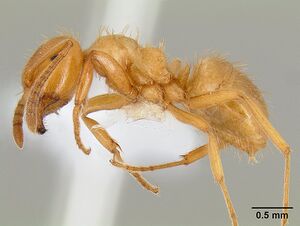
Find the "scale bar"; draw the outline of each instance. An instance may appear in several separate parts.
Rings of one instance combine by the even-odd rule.
[[[251,209],[292,209],[295,207],[276,207],[272,206],[274,207],[251,207]]]

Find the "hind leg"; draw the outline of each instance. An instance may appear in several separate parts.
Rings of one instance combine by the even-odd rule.
[[[234,90],[229,91],[216,91],[212,93],[199,96],[191,98],[188,105],[192,109],[197,109],[210,107],[230,101],[235,100],[240,100],[242,104],[250,115],[252,115],[254,119],[264,132],[272,141],[282,153],[284,155],[285,163],[284,177],[283,196],[283,206],[288,208],[289,200],[289,194],[290,172],[290,148],[286,141],[282,137],[279,133],[272,125],[268,119],[265,115],[260,109],[252,98],[248,96],[244,93],[240,91]],[[288,219],[282,219],[282,225],[286,225]],[[288,209],[284,209],[283,212],[286,213]]]

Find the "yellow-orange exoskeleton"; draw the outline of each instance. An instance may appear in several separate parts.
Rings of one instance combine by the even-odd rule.
[[[62,36],[56,37],[42,44],[28,61],[23,72],[23,94],[17,105],[13,121],[13,133],[17,146],[23,148],[23,136],[22,125],[24,113],[29,128],[32,132],[42,134],[46,131],[43,122],[45,116],[55,112],[69,102],[75,94],[75,104],[73,114],[73,119],[75,139],[79,147],[84,153],[89,154],[91,150],[82,143],[80,136],[80,118],[95,137],[113,156],[111,163],[116,166],[127,170],[145,188],[157,194],[158,189],[143,178],[140,172],[155,170],[192,163],[208,155],[213,175],[222,190],[231,220],[233,225],[238,225],[237,217],[226,186],[219,150],[231,145],[247,153],[253,159],[257,151],[265,147],[267,139],[271,140],[284,155],[285,165],[283,206],[287,208],[289,195],[290,153],[289,146],[271,124],[268,119],[267,107],[259,90],[247,77],[245,73],[224,59],[218,56],[212,56],[203,58],[195,65],[182,64],[178,59],[168,62],[163,49],[159,47],[143,47],[136,40],[121,34],[115,35],[100,36],[87,50],[82,51],[77,40],[70,36]],[[131,104],[142,102],[148,102],[157,105],[169,112],[180,121],[191,125],[208,134],[208,144],[197,148],[184,155],[182,160],[151,166],[134,166],[125,163],[121,157],[119,144],[97,122],[87,115],[91,113],[102,110],[109,110],[118,109]],[[88,94],[93,78],[94,71],[100,76],[104,77],[108,86],[115,92],[88,98]],[[287,219],[282,219],[282,225],[286,225]]]

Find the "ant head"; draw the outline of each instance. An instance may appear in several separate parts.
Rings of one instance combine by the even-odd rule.
[[[46,130],[43,124],[43,119],[45,116],[58,110],[67,103],[68,103],[74,94],[78,81],[80,75],[83,62],[83,55],[78,42],[74,38],[65,36],[60,36],[49,40],[41,45],[36,51],[27,63],[23,72],[23,82],[24,92],[28,92],[28,99],[26,105],[26,118],[28,126],[31,131],[43,134]]]

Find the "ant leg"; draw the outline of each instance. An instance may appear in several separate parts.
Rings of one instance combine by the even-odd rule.
[[[289,194],[290,172],[290,148],[286,141],[282,138],[278,131],[274,128],[268,119],[258,106],[254,100],[243,93],[239,91],[234,90],[230,91],[217,91],[212,93],[191,98],[188,104],[191,109],[205,108],[216,105],[226,102],[234,100],[240,100],[242,105],[246,108],[247,112],[251,114],[258,123],[257,123],[282,153],[285,159],[284,182],[283,191],[284,189],[283,200],[283,206],[288,208],[289,202]],[[282,219],[282,225],[286,225],[288,219]],[[283,212],[286,213],[288,209],[284,209]]]
[[[243,93],[239,91],[233,90],[231,91],[217,91],[212,93],[194,97],[190,99],[188,105],[190,109],[198,109],[205,108],[221,104],[229,101],[236,100],[240,100],[242,105],[244,106],[249,114],[251,114],[258,123],[258,124],[265,133],[272,141],[277,147],[284,155],[289,160],[290,151],[290,147],[277,131],[272,125],[268,119],[258,106],[254,100]]]
[[[201,116],[190,113],[182,110],[170,104],[167,108],[177,119],[185,123],[192,125],[201,130],[209,133],[208,154],[213,175],[215,179],[219,184],[223,193],[232,223],[234,226],[238,225],[237,217],[232,203],[225,182],[224,176],[223,169],[219,153],[219,148],[220,148],[214,135],[210,133],[208,124]]]
[[[119,64],[119,63],[106,53],[99,51],[93,50],[87,55],[86,60],[84,64],[78,88],[76,92],[75,101],[75,106],[73,112],[73,119],[75,139],[78,146],[85,154],[90,154],[90,149],[85,147],[81,140],[80,135],[80,129],[79,116],[82,109],[82,106],[86,100],[88,92],[92,83],[93,75],[94,68],[98,74],[103,76],[107,78],[107,83],[121,94],[122,94],[133,101],[135,101],[137,94],[137,92],[131,84],[126,73]]]
[[[120,162],[123,162],[120,153],[121,148],[111,137],[104,128],[101,127],[98,122],[86,116],[89,114],[96,111],[105,110],[109,110],[118,109],[125,105],[129,102],[126,98],[120,95],[116,94],[105,94],[88,99],[83,109],[83,113],[82,118],[84,122],[88,128],[102,145],[113,154],[113,158]],[[158,193],[159,189],[148,182],[143,177],[140,173],[134,172],[129,172],[144,188],[154,193]]]
[[[131,85],[130,81],[126,72],[118,62],[112,57],[104,52],[93,50],[90,54],[90,58],[96,72],[100,75],[107,78],[107,82],[110,87],[116,90],[121,94],[132,100],[136,100],[136,98],[138,94],[137,90]]]
[[[237,217],[231,200],[230,197],[225,181],[223,169],[222,164],[219,153],[219,149],[216,137],[210,133],[209,137],[208,150],[208,154],[210,162],[211,169],[214,177],[217,183],[219,184],[223,194],[232,223],[233,226],[237,226],[238,224]]]
[[[117,161],[114,159],[111,160],[112,165],[116,166],[117,167],[125,169],[129,171],[152,171],[174,167],[182,165],[188,165],[206,156],[208,152],[207,149],[207,145],[204,145],[193,150],[184,155],[182,155],[183,159],[179,161],[170,162],[162,164],[157,165],[145,166],[134,166]]]
[[[155,166],[143,167],[134,166],[126,164],[121,163],[114,160],[110,160],[112,164],[118,167],[124,168],[135,171],[146,171],[157,170],[159,169],[172,167],[191,163],[203,157],[207,152],[205,146],[199,148],[192,151],[183,157],[187,156],[188,158],[187,160],[185,159],[182,160],[177,162],[173,162]],[[199,116],[182,110],[170,104],[171,105],[167,105],[167,110],[168,110],[179,120],[185,123],[192,125],[197,128],[203,131],[207,132],[208,130],[208,125],[206,121]]]
[[[84,153],[88,155],[91,151],[90,148],[85,147],[85,146],[82,141],[80,135],[80,122],[79,120],[82,109],[82,107],[86,100],[88,92],[90,88],[93,78],[93,69],[92,65],[88,59],[84,64],[83,67],[82,72],[77,90],[76,89],[75,101],[75,105],[73,111],[73,122],[75,139],[78,146]]]
[[[120,65],[112,58],[107,54],[97,51],[92,51],[87,57],[86,63],[84,65],[80,81],[75,98],[75,106],[73,112],[74,133],[76,141],[80,149],[82,149],[86,154],[90,154],[90,149],[86,148],[83,144],[80,137],[80,129],[79,116],[82,110],[87,114],[99,110],[107,108],[113,104],[115,108],[120,108],[121,106],[117,107],[115,101],[111,103],[101,104],[100,97],[95,97],[89,100],[84,109],[82,109],[87,97],[88,92],[90,88],[93,77],[93,66],[97,73],[106,76],[109,84],[127,97],[134,100],[137,94],[136,90],[134,90]],[[110,151],[114,152],[115,158],[123,162],[117,149],[119,147],[116,142],[113,141],[105,130],[100,128],[95,129],[99,124],[94,120],[83,115],[82,119],[96,138],[105,146],[110,146]],[[148,182],[138,173],[131,173],[140,184],[145,188],[155,193],[158,193],[159,189],[153,186]],[[97,99],[97,103],[93,106],[92,102]],[[110,100],[107,96],[105,100]],[[102,97],[102,102],[105,98],[105,97]]]
[[[285,163],[284,177],[283,196],[283,205],[284,207],[288,207],[289,203],[289,195],[290,173],[290,148],[288,144],[286,142],[281,136],[278,131],[274,128],[270,122],[257,105],[253,100],[245,95],[241,95],[241,99],[245,101],[246,108],[248,108],[249,112],[253,114],[255,119],[258,121],[265,133],[269,136],[272,141],[278,148],[282,153],[284,155]],[[281,224],[283,226],[287,224],[287,218],[282,218]],[[287,213],[287,209],[283,209],[283,213]]]
[[[185,123],[192,125],[201,130],[208,133],[209,135],[208,150],[208,154],[210,162],[213,175],[215,179],[219,184],[223,193],[232,222],[233,225],[236,226],[238,225],[237,218],[225,183],[223,170],[221,161],[219,153],[220,148],[217,142],[216,138],[209,130],[209,125],[201,116],[184,111],[170,104],[167,108],[177,119]]]
[[[101,127],[98,122],[86,116],[89,114],[93,112],[104,110],[109,110],[118,109],[127,104],[128,104],[128,102],[126,98],[120,95],[116,94],[106,94],[102,95],[96,96],[87,100],[82,110],[82,114],[81,117],[84,122],[88,128],[93,134],[100,143],[113,154],[116,149],[120,149],[119,145],[114,141],[104,128]]]
[[[112,163],[118,166],[123,167],[129,170],[138,170],[145,171],[171,167],[179,165],[188,164],[193,162],[203,157],[208,153],[209,158],[212,172],[215,179],[217,181],[221,188],[233,226],[237,226],[238,224],[237,217],[226,186],[224,176],[223,169],[219,153],[219,146],[216,139],[214,135],[210,133],[208,124],[201,116],[188,112],[182,110],[170,104],[167,108],[178,120],[188,124],[192,125],[201,130],[209,133],[209,141],[208,145],[203,146],[192,151],[183,157],[186,159],[181,161],[164,164],[156,166],[145,167],[138,167],[136,168],[113,160]]]

